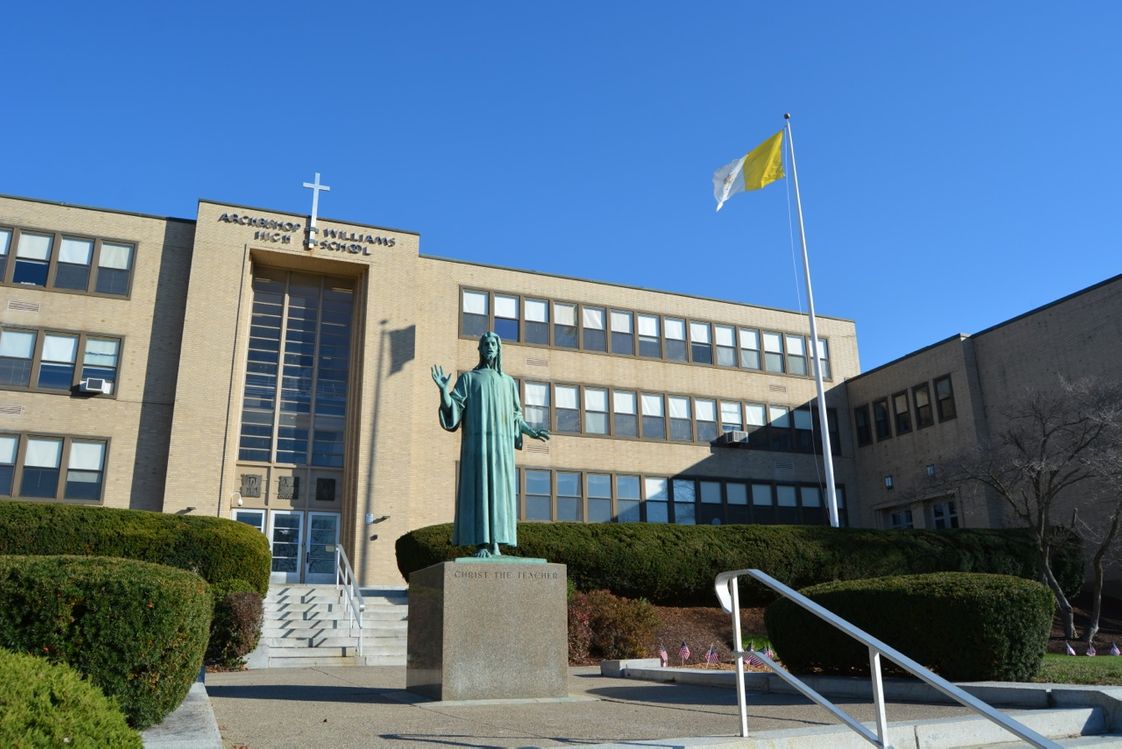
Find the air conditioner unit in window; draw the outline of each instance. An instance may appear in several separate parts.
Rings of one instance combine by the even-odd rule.
[[[113,385],[112,381],[102,378],[88,378],[80,381],[79,386],[79,392],[94,394],[111,394]]]
[[[747,439],[747,433],[742,431],[734,431],[736,430],[723,433],[717,437],[716,444],[720,446],[737,446],[738,443],[744,443]]]

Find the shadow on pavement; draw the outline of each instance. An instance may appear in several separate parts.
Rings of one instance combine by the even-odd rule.
[[[373,704],[403,704],[422,703],[428,700],[403,690],[392,690],[347,686],[301,685],[265,684],[267,685],[215,685],[206,687],[208,694],[213,698],[252,699],[261,700],[280,700],[304,702],[329,702]]]

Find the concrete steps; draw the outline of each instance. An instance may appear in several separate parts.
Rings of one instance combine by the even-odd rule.
[[[402,587],[363,589],[363,656],[358,655],[358,629],[348,616],[348,605],[340,601],[334,585],[272,585],[266,596],[261,640],[257,648],[247,658],[248,668],[349,666],[366,665],[405,665],[406,655],[408,603],[406,589]]]

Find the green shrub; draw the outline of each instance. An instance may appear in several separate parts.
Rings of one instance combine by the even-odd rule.
[[[36,655],[74,667],[109,696],[116,699],[132,726],[140,729],[158,722],[184,699],[201,666],[210,623],[212,600],[205,581],[193,573],[139,561],[100,557],[58,556],[0,556],[0,647]]]
[[[591,656],[608,659],[618,659],[639,657],[649,652],[654,641],[658,625],[658,618],[653,606],[645,600],[632,600],[618,597],[605,590],[599,590],[586,593],[576,592],[569,601],[571,625],[575,619],[582,630],[577,636],[578,655],[581,659]],[[587,642],[587,651],[580,655],[580,646]],[[570,632],[570,648],[575,640]],[[570,657],[575,658],[571,649]]]
[[[999,680],[1028,681],[1040,669],[1055,609],[1052,593],[1040,583],[1006,575],[951,572],[836,582],[813,586],[799,591],[822,606],[942,676],[953,681]],[[793,672],[869,673],[868,648],[786,599],[780,599],[769,605],[764,614],[768,635],[782,662]]]
[[[756,567],[795,588],[833,580],[946,571],[1001,573],[1039,580],[1037,554],[1029,533],[1023,529],[999,530],[965,529],[908,531],[765,525],[687,526],[646,524],[523,523],[518,525],[519,547],[508,550],[513,555],[545,558],[568,566],[568,577],[581,590],[607,589],[620,596],[647,599],[657,604],[682,606],[715,604],[714,577],[722,571]],[[468,548],[450,546],[451,526],[447,524],[417,529],[397,539],[397,566],[406,580],[413,571],[472,552]],[[1052,567],[1065,590],[1073,594],[1081,588],[1083,577],[1082,549],[1077,538],[1071,536],[1057,548]],[[774,596],[763,587],[745,582],[740,589],[743,606],[767,604]]]
[[[73,747],[77,749],[140,749],[142,742],[139,734],[127,725],[124,715],[98,688],[83,680],[77,672],[68,666],[52,664],[41,658],[0,650],[0,734],[0,747]]]
[[[256,647],[260,637],[263,617],[263,600],[250,584],[240,579],[211,587],[214,608],[206,657],[207,663],[229,669],[238,668],[244,665],[244,657]]]
[[[181,516],[133,510],[13,501],[0,502],[0,554],[64,554],[120,557],[162,564],[195,572],[212,584],[235,579],[247,580],[261,596],[267,592],[271,561],[268,542],[265,536],[248,525],[224,518],[196,516]]]

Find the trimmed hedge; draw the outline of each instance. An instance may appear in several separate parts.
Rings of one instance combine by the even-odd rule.
[[[201,668],[208,635],[213,602],[206,583],[194,573],[139,561],[101,557],[63,556],[0,556],[0,647],[39,656],[74,667],[119,704],[132,726],[141,729],[158,722],[182,702]]]
[[[206,653],[206,662],[227,669],[235,669],[244,665],[244,659],[259,643],[263,618],[263,599],[249,584],[241,580],[233,581],[210,587],[214,605],[210,631],[210,637]]]
[[[985,572],[1039,579],[1037,553],[1030,534],[1024,529],[875,530],[871,529],[835,529],[819,526],[745,525],[689,526],[647,524],[519,523],[519,547],[508,550],[512,555],[543,558],[568,565],[568,576],[580,590],[605,589],[627,598],[644,598],[661,605],[714,605],[714,576],[723,571],[756,567],[795,588],[828,581],[944,571]],[[473,549],[452,546],[450,523],[417,529],[400,537],[396,543],[398,569],[406,579],[415,570],[471,553]],[[1082,549],[1079,540],[1072,535],[1054,554],[1053,568],[1065,590],[1074,595],[1083,585]],[[763,605],[775,598],[768,590],[746,581],[740,586],[743,605]]]
[[[644,599],[634,600],[618,597],[605,590],[596,590],[588,593],[574,592],[568,599],[568,636],[570,661],[582,661],[592,656],[604,659],[620,659],[640,657],[648,653],[657,632],[659,621],[654,607]]]
[[[196,572],[209,583],[220,583],[236,579],[246,580],[261,596],[267,592],[271,560],[268,542],[265,536],[248,525],[224,518],[196,516],[181,516],[133,510],[13,501],[5,501],[0,504],[0,554],[36,555],[41,554],[64,554],[119,557],[156,563]]]
[[[953,681],[1001,680],[1006,681],[1028,681],[1039,671],[1051,628],[1055,605],[1051,591],[1041,583],[1005,575],[948,572],[828,583],[807,588],[799,592],[919,663]],[[868,648],[786,599],[779,599],[768,606],[764,615],[769,639],[785,666],[793,672],[870,673]],[[884,658],[882,668],[898,670]]]
[[[68,666],[52,664],[41,658],[0,650],[0,747],[73,747],[77,749],[141,749],[141,736],[127,725],[124,715],[98,688],[83,680],[77,672]]]

